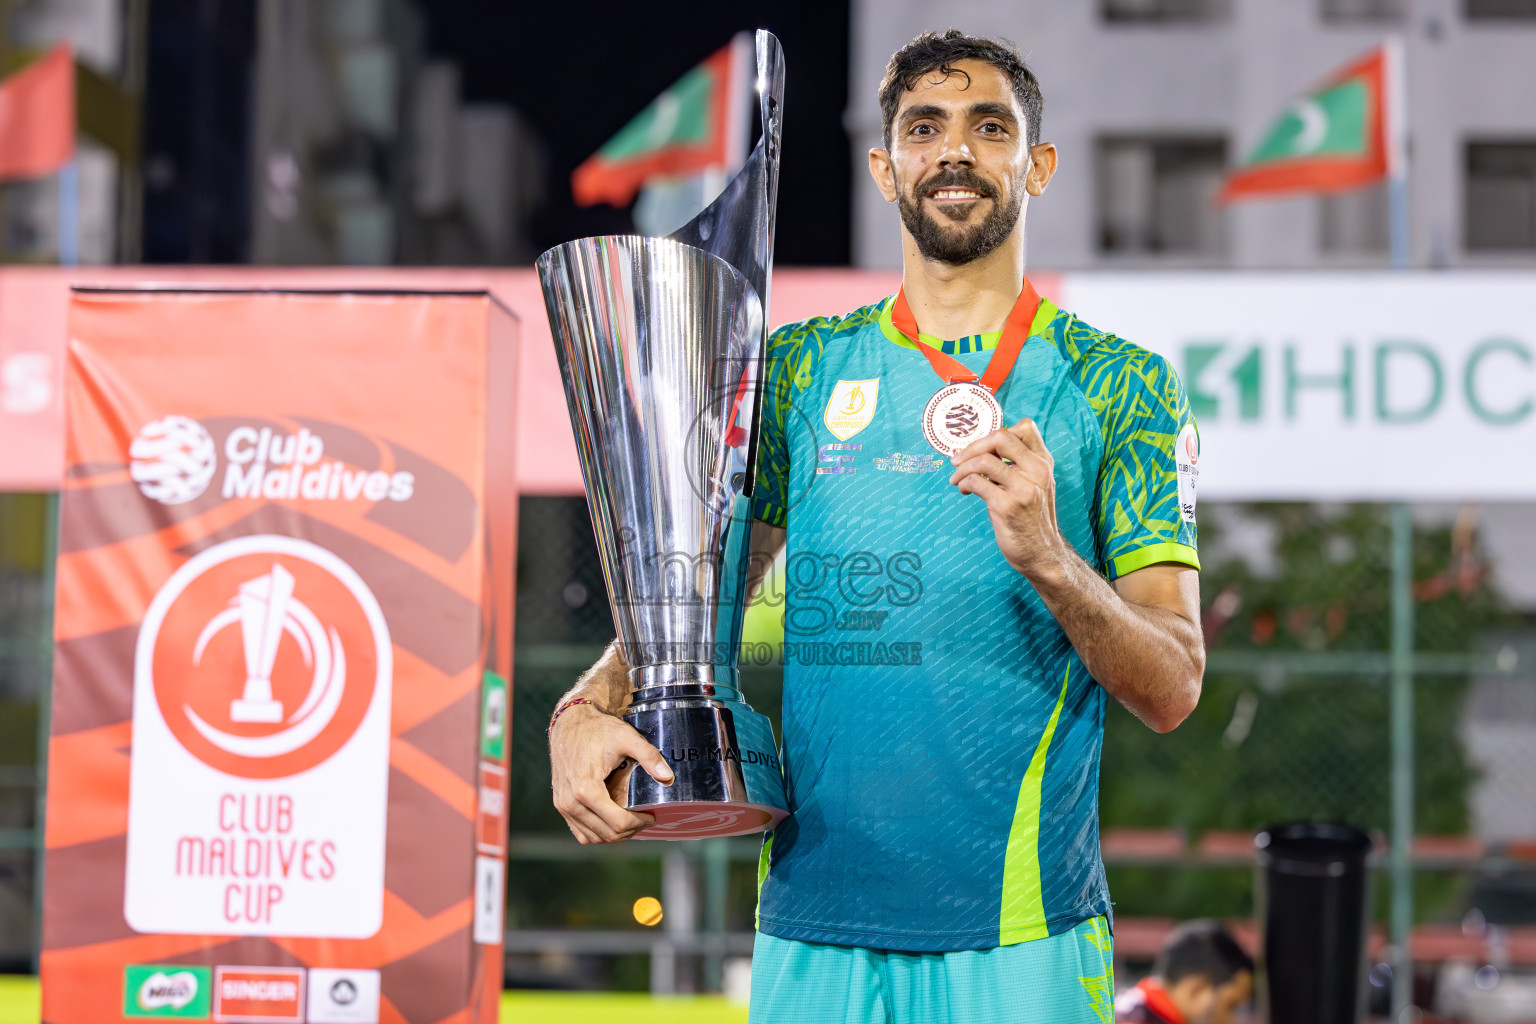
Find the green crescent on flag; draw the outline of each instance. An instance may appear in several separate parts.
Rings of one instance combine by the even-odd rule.
[[[1220,197],[1223,202],[1246,197],[1301,192],[1330,192],[1372,184],[1398,172],[1400,165],[1401,92],[1398,83],[1396,46],[1389,43],[1334,75],[1316,89],[1290,104],[1241,166],[1229,175]]]
[[[750,35],[743,33],[677,80],[572,173],[572,191],[577,204],[587,206],[605,202],[615,206],[626,206],[649,180],[659,177],[695,174],[711,168],[734,169],[745,154],[745,136],[747,128],[746,84],[750,79],[752,46]]]

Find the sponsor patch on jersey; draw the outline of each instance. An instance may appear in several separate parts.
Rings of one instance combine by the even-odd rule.
[[[817,475],[840,475],[857,473],[857,468],[854,464],[855,455],[846,453],[856,453],[862,451],[862,444],[833,443],[821,445],[818,450],[819,465],[816,471]]]
[[[909,454],[893,451],[884,456],[874,458],[873,462],[875,470],[920,474],[937,472],[949,465],[945,461],[929,453]]]
[[[1198,466],[1200,454],[1198,432],[1194,423],[1189,421],[1181,430],[1177,437],[1173,452],[1176,467],[1178,496],[1181,517],[1185,523],[1195,524],[1196,495],[1199,472]]]
[[[829,431],[840,441],[845,441],[869,425],[876,410],[880,382],[877,378],[866,380],[838,380],[828,401],[824,415],[824,421]]]

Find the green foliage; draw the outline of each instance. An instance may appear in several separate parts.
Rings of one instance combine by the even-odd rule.
[[[1179,827],[1193,840],[1208,829],[1252,831],[1284,820],[1337,820],[1384,831],[1390,824],[1389,695],[1386,678],[1348,674],[1287,674],[1267,652],[1384,653],[1390,640],[1389,510],[1381,506],[1260,505],[1244,508],[1245,518],[1266,528],[1272,540],[1273,572],[1261,574],[1240,559],[1208,560],[1202,577],[1207,639],[1215,664],[1226,651],[1248,656],[1255,667],[1245,674],[1209,672],[1200,705],[1178,731],[1157,736],[1116,705],[1107,720],[1101,784],[1103,827]],[[1482,572],[1469,522],[1452,526],[1414,530],[1415,648],[1438,653],[1469,653],[1481,634],[1510,620]],[[1467,792],[1474,779],[1456,733],[1470,679],[1465,676],[1420,676],[1415,689],[1416,822],[1419,834],[1463,834],[1468,826]],[[1112,872],[1112,889],[1122,914],[1243,916],[1251,911],[1250,883],[1233,872],[1125,869]],[[1454,888],[1443,884],[1424,893],[1429,914],[1449,901]],[[1219,529],[1202,525],[1206,551],[1221,549]]]

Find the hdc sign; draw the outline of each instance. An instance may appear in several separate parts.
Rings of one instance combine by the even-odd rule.
[[[1429,275],[1160,275],[1071,275],[1065,278],[1063,304],[1094,326],[1117,333],[1166,357],[1184,381],[1202,438],[1201,497],[1222,500],[1536,499],[1536,470],[1527,454],[1536,449],[1536,304],[1524,279],[1494,275],[1438,279]]]

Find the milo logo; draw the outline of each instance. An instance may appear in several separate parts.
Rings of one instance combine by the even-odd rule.
[[[132,965],[125,968],[123,1016],[133,1018],[206,1019],[210,1016],[210,969],[204,966],[157,965]]]

